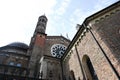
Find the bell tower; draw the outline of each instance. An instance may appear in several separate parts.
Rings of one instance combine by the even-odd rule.
[[[40,33],[45,34],[46,27],[47,21],[48,21],[46,16],[44,15],[43,15],[39,17],[36,28],[35,32],[36,32]]]
[[[38,67],[39,69],[39,65],[38,64],[41,58],[44,54],[42,53],[44,53],[45,41],[47,34],[45,32],[48,19],[47,18],[45,15],[41,15],[43,16],[40,16],[37,23],[36,28],[34,32],[32,39],[31,37],[30,47],[28,51],[28,55],[32,56],[30,58],[29,66],[30,72],[30,77],[37,77],[39,74],[38,69],[39,71]]]

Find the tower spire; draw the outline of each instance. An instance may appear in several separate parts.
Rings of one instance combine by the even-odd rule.
[[[45,17],[45,12],[44,15]]]

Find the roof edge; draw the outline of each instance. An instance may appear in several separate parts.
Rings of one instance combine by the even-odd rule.
[[[85,28],[84,27],[84,23],[85,25],[89,24],[90,20],[92,20],[101,15],[102,14],[106,13],[108,10],[111,10],[115,8],[120,6],[120,1],[118,1],[109,6],[103,9],[88,17],[84,20],[81,26],[73,38],[70,44],[67,48],[62,58],[61,57],[62,61],[63,61],[67,54],[73,46],[77,40],[79,36],[80,36],[82,32]]]

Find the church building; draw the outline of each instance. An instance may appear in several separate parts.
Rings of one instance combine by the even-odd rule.
[[[29,46],[24,43],[18,42],[14,42],[5,46],[0,47],[0,80],[14,80],[12,79],[21,80],[73,80],[120,80],[120,1],[117,2],[96,13],[88,17],[84,20],[82,24],[77,24],[77,28],[78,28],[77,32],[74,37],[71,41],[63,36],[49,36],[46,32],[48,18],[44,15],[40,16],[37,23],[35,30],[31,39],[30,44]]]

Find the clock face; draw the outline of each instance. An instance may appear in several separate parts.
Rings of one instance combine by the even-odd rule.
[[[51,53],[53,57],[61,58],[63,55],[66,49],[66,46],[65,46],[61,44],[54,44],[51,48]]]

